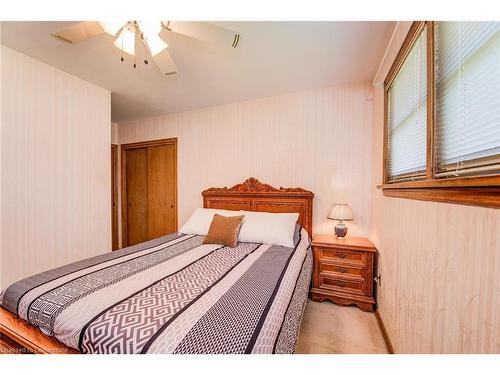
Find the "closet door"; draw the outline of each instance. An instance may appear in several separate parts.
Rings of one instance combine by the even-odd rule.
[[[126,150],[126,195],[127,205],[126,209],[127,243],[128,246],[149,240],[148,231],[148,148],[138,148],[134,149]]]
[[[122,166],[122,176],[126,176],[122,183],[122,211],[123,233],[123,246],[129,246],[175,232],[177,228],[176,163],[176,139],[163,140],[122,145],[123,150],[122,157],[125,162]]]
[[[149,239],[156,238],[176,231],[176,189],[175,172],[176,168],[175,151],[175,146],[171,144],[148,147],[148,221]]]

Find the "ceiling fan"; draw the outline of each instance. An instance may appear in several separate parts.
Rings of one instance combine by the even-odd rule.
[[[67,43],[76,43],[104,33],[111,35],[114,39],[114,46],[126,53],[133,56],[137,54],[140,48],[144,48],[146,55],[143,64],[149,64],[148,55],[152,58],[164,76],[175,76],[178,72],[177,66],[167,50],[167,45],[160,35],[163,31],[177,33],[205,41],[229,46],[235,48],[239,45],[240,33],[205,22],[177,21],[155,21],[116,21],[82,22],[51,35]],[[120,61],[124,61],[123,55]],[[134,68],[137,66],[134,61]]]

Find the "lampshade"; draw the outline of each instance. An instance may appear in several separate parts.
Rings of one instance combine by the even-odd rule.
[[[334,204],[331,209],[327,217],[329,219],[336,220],[349,221],[353,220],[353,216],[351,210],[347,204]]]

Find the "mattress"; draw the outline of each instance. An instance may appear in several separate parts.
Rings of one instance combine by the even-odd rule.
[[[243,242],[232,248],[224,246],[202,244],[203,236],[174,234],[54,269],[16,282],[6,289],[1,298],[1,306],[37,327],[47,335],[55,336],[61,342],[84,353],[96,354],[100,353],[119,354],[147,353],[197,354],[292,353],[295,347],[308,292],[312,269],[312,260],[309,237],[304,229],[297,227],[294,248]]]

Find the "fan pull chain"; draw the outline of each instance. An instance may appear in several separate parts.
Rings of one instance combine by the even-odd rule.
[[[122,46],[121,51],[121,62],[124,62],[123,49],[123,32],[121,32],[121,48]]]
[[[140,38],[142,43],[145,50],[145,57],[143,61],[144,64],[146,65],[150,64],[148,59],[150,54],[150,51],[147,44],[147,40],[145,38],[144,34],[140,31],[136,22],[134,21],[135,30],[136,36],[136,38],[138,34]],[[120,32],[121,42],[121,55],[120,59],[123,63],[125,60],[123,52],[124,40],[124,34]],[[137,43],[135,46],[136,52],[134,55],[133,68],[136,69],[137,67]],[[152,58],[152,53],[151,56]]]
[[[136,43],[135,43],[137,36],[138,29],[137,22],[138,21],[133,21],[134,31],[134,47],[136,47]],[[136,50],[134,54],[134,61],[133,68],[136,69],[136,62],[137,48],[135,48]]]
[[[147,41],[144,37],[144,33],[143,35],[142,32],[140,37],[144,47],[145,51],[145,55],[144,64],[147,65],[149,64],[148,57],[148,53],[149,51],[147,45]]]

